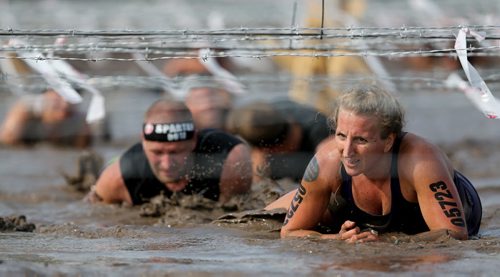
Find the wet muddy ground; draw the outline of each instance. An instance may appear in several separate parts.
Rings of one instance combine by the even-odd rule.
[[[178,205],[158,198],[155,203],[140,207],[126,207],[114,205],[90,205],[81,201],[83,193],[67,182],[84,183],[82,190],[87,189],[93,178],[69,179],[65,177],[78,175],[77,161],[83,154],[79,151],[42,145],[32,148],[9,148],[0,146],[0,275],[7,276],[234,276],[338,276],[428,275],[497,276],[500,253],[500,120],[487,120],[460,92],[436,91],[435,83],[446,78],[449,72],[413,72],[396,60],[388,61],[399,68],[390,72],[401,89],[401,101],[407,110],[407,129],[422,135],[443,147],[459,170],[471,179],[476,186],[483,203],[483,220],[479,237],[469,241],[456,241],[442,235],[436,242],[426,243],[398,234],[390,234],[377,243],[348,245],[342,242],[307,239],[279,239],[280,213],[257,213],[253,211],[294,185],[284,181],[278,186],[274,183],[257,184],[249,197],[236,199],[228,207],[206,202],[203,206]],[[136,1],[51,1],[3,1],[0,11],[3,28],[26,29],[71,29],[94,30],[113,29],[162,30],[207,28],[213,14],[219,13],[229,27],[289,26],[293,15],[291,1],[240,1],[236,7],[229,5],[237,1],[148,1],[149,5],[137,5]],[[364,20],[367,26],[443,26],[471,23],[494,25],[500,6],[494,1],[448,1],[440,1],[441,10],[431,11],[431,15],[441,12],[449,16],[445,22],[430,18],[428,13],[410,12],[407,1],[370,1],[369,14]],[[112,143],[98,143],[92,150],[100,154],[105,162],[119,155],[138,138],[143,112],[159,95],[150,91],[111,86],[102,88],[106,101],[112,137]],[[137,75],[145,73],[121,63],[108,64],[92,63],[82,67],[91,75]],[[290,82],[271,75],[277,83],[248,81],[249,95],[270,97],[274,92],[285,94]],[[15,99],[3,85],[0,94],[0,119]],[[498,79],[494,68],[487,73],[481,71],[492,91],[498,97]],[[405,84],[404,76],[422,81]],[[95,7],[94,12],[81,16],[90,6]]]
[[[500,161],[499,149],[500,125],[499,120],[488,120],[460,93],[437,93],[433,91],[408,91],[398,96],[407,110],[407,129],[422,135],[441,146],[448,153],[456,167],[473,181],[483,201],[483,221],[478,239],[466,241],[455,241],[444,236],[436,242],[426,243],[400,235],[389,236],[379,243],[348,245],[341,242],[304,239],[279,240],[280,214],[241,214],[240,210],[257,209],[295,184],[283,181],[279,187],[275,183],[256,184],[254,193],[247,198],[235,199],[232,205],[223,207],[210,203],[204,203],[214,210],[167,205],[162,198],[157,203],[139,207],[125,207],[113,205],[90,205],[81,201],[83,193],[66,183],[81,180],[68,178],[76,176],[79,170],[77,162],[82,155],[80,151],[41,145],[31,148],[9,148],[0,146],[0,217],[5,221],[13,219],[9,228],[0,228],[0,275],[52,275],[161,276],[192,275],[196,276],[227,275],[250,276],[257,275],[366,275],[370,276],[411,274],[496,275],[500,254]],[[128,89],[105,91],[113,140],[109,143],[99,142],[91,149],[106,162],[119,155],[138,138],[143,112],[159,95],[153,92],[140,92]],[[31,233],[15,229],[23,224],[20,216],[25,216],[27,224],[34,224],[36,228]],[[3,116],[14,97],[1,97],[0,110]]]
[[[372,276],[404,274],[495,275],[500,258],[500,157],[500,126],[498,120],[488,120],[460,93],[437,93],[433,91],[408,91],[398,96],[407,110],[407,129],[422,135],[441,146],[451,158],[456,167],[473,181],[483,201],[483,221],[478,239],[466,241],[455,241],[444,236],[436,242],[426,243],[400,235],[385,237],[383,241],[369,244],[347,245],[341,242],[304,239],[279,240],[280,214],[265,214],[239,213],[240,210],[255,210],[296,184],[288,182],[255,184],[253,195],[238,199],[224,207],[211,203],[205,203],[204,207],[171,205],[158,198],[156,203],[140,207],[125,207],[113,205],[90,205],[81,201],[83,193],[67,182],[92,182],[92,177],[71,179],[79,174],[77,161],[83,156],[81,151],[57,148],[47,145],[38,145],[32,148],[11,148],[0,146],[0,217],[5,221],[13,219],[9,228],[0,228],[0,275],[52,275],[161,276],[193,275],[197,276],[226,275],[250,276],[258,275],[365,275]],[[140,92],[129,89],[109,90],[105,92],[113,141],[97,143],[91,150],[100,155],[104,162],[116,157],[137,140],[144,110],[159,96],[153,92]],[[0,110],[3,115],[15,97],[4,95],[0,102]],[[25,216],[27,224],[34,224],[36,228],[31,233],[20,227],[24,222],[21,216]]]
[[[349,245],[335,241],[319,241],[311,239],[279,239],[279,214],[266,214],[238,213],[238,209],[254,208],[294,184],[285,181],[279,186],[272,182],[255,185],[255,194],[236,200],[234,205],[223,207],[208,203],[196,206],[165,205],[164,199],[157,199],[157,208],[171,208],[155,214],[151,206],[127,207],[112,205],[90,205],[81,201],[83,194],[69,186],[61,173],[75,174],[78,168],[76,162],[81,155],[79,151],[42,146],[30,149],[0,148],[0,217],[11,222],[10,228],[0,228],[0,275],[94,275],[131,276],[142,275],[155,276],[191,274],[196,276],[225,275],[251,276],[256,274],[271,275],[376,275],[409,274],[494,275],[500,258],[500,174],[497,169],[500,161],[496,151],[500,146],[497,142],[485,141],[479,142],[465,141],[444,146],[452,155],[452,159],[475,182],[483,202],[484,215],[479,238],[467,241],[452,240],[445,236],[432,243],[425,243],[400,234],[390,234],[377,243]],[[95,148],[106,157],[112,157],[121,152],[121,146],[101,145]],[[16,229],[16,225],[35,224],[36,230]],[[206,207],[214,207],[214,211],[207,211]]]

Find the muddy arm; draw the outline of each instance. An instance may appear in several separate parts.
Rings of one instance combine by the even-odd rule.
[[[232,149],[223,165],[220,184],[220,202],[227,202],[233,195],[244,193],[249,191],[252,183],[252,168],[249,147],[245,144],[242,143],[237,145]]]
[[[132,199],[127,189],[122,176],[119,165],[119,159],[107,167],[102,173],[99,177],[94,188],[93,188],[89,194],[96,194],[94,195],[88,195],[88,198],[99,199],[106,203],[126,203],[132,205]]]
[[[23,129],[28,120],[33,117],[31,110],[23,101],[19,101],[13,106],[7,115],[4,121],[0,130],[0,140],[3,144],[12,145],[18,143],[21,139]]]

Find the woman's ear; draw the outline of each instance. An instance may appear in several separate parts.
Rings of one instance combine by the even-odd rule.
[[[384,149],[385,154],[386,153],[392,150],[392,147],[396,138],[396,134],[392,133],[386,138]]]

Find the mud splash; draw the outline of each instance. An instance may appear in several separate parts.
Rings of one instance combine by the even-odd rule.
[[[240,217],[242,222],[249,219],[251,214],[246,211],[254,211],[263,209],[268,204],[277,199],[286,192],[293,183],[281,183],[270,180],[266,180],[252,185],[250,193],[236,196],[225,203],[221,203],[204,198],[198,195],[188,195],[174,194],[169,198],[160,195],[152,199],[150,203],[143,204],[141,207],[141,215],[148,217],[159,217],[158,224],[169,226],[183,226],[191,224],[197,224],[210,223],[219,218],[218,224],[222,223],[223,219],[235,218],[239,217],[238,213],[247,213]],[[262,214],[264,219],[267,215]]]
[[[35,224],[31,223],[27,221],[26,216],[22,215],[18,215],[20,216],[14,216],[0,217],[0,232],[11,232],[15,231],[24,232],[33,232],[36,228]]]

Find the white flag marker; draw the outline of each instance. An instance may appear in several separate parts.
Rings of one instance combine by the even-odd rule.
[[[464,82],[459,76],[450,76],[446,82],[448,86],[460,88],[473,103],[477,108],[481,110],[486,117],[492,119],[499,119],[500,115],[500,106],[482,78],[481,77],[478,72],[467,59],[467,51],[466,38],[467,34],[474,36],[478,41],[482,41],[484,37],[478,33],[466,28],[462,28],[459,32],[454,47],[458,55],[458,57],[469,83]]]

